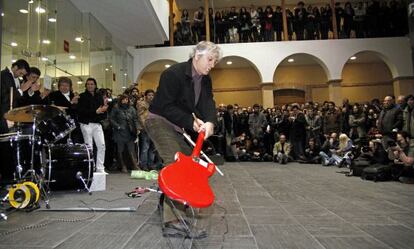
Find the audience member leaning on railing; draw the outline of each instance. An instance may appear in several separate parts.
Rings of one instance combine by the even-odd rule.
[[[408,22],[407,7],[404,1],[389,1],[347,2],[343,3],[337,2],[333,9],[330,4],[314,6],[300,0],[294,8],[286,10],[288,34],[287,40],[315,40],[333,38],[332,12],[335,11],[338,37],[339,39],[352,38],[367,38],[404,36],[408,34]],[[248,8],[241,6],[238,10],[235,6],[219,9],[209,9],[210,25],[210,40],[216,43],[255,42],[270,41],[282,41],[283,25],[282,10],[280,6],[262,6],[256,7],[252,5]],[[182,10],[180,24],[176,23],[175,46],[194,44],[206,38],[204,22],[206,12],[201,6],[193,15],[189,14],[187,9]]]

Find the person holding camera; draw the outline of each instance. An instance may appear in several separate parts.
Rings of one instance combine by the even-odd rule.
[[[410,152],[410,147],[408,143],[408,137],[406,133],[398,133],[397,138],[397,143],[390,142],[389,147],[389,155],[390,159],[393,159],[393,167],[392,171],[394,178],[403,183],[414,184],[414,157],[406,155]]]

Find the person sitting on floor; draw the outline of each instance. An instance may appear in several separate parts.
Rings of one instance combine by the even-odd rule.
[[[337,133],[333,132],[330,136],[327,136],[327,138],[321,148],[321,150],[319,154],[321,157],[322,165],[324,166],[328,166],[333,165],[334,161],[333,157],[332,159],[333,152],[335,152],[339,147],[339,142],[337,138]]]
[[[310,138],[308,142],[308,144],[305,150],[304,155],[299,161],[300,163],[319,164],[321,160],[321,156],[319,155],[320,151],[320,146],[315,142],[315,138]]]
[[[277,143],[275,143],[273,151],[273,156],[274,162],[277,162],[281,164],[285,164],[293,159],[291,157],[290,155],[291,151],[291,147],[290,143],[286,141],[286,136],[283,134],[281,134]]]
[[[392,158],[393,155],[393,164],[392,172],[395,179],[403,183],[407,183],[414,184],[414,157],[408,156],[411,152],[408,143],[408,137],[403,133],[397,133],[397,143],[393,145],[390,141],[389,152],[393,154],[389,157]]]

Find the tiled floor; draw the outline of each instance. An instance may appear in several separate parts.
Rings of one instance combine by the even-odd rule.
[[[348,248],[414,248],[414,185],[401,184],[397,182],[375,182],[364,181],[357,177],[348,178],[341,173],[342,169],[300,164],[277,165],[272,163],[228,163],[220,167],[226,176],[214,175],[209,181],[216,195],[215,205],[200,211],[197,227],[206,229],[210,235],[206,239],[193,241],[192,248],[233,248],[237,249],[258,248],[331,248],[335,249]],[[52,194],[51,209],[74,207],[98,207],[105,208],[126,207],[137,208],[137,212],[54,212],[38,210],[28,213],[20,211],[9,215],[8,222],[0,221],[0,248],[111,248],[191,248],[191,241],[175,239],[170,243],[161,236],[160,218],[157,210],[158,194],[149,193],[140,198],[127,199],[124,193],[138,186],[150,186],[156,182],[131,179],[126,175],[113,173],[107,177],[107,192],[96,192],[91,196],[84,193],[68,192]]]

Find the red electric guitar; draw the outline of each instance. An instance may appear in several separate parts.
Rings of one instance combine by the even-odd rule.
[[[190,206],[197,208],[204,208],[210,206],[214,201],[214,194],[209,185],[209,177],[213,175],[215,171],[215,165],[201,160],[199,157],[205,135],[205,132],[200,132],[198,136],[196,144],[191,155],[187,156],[180,152],[177,152],[175,156],[176,161],[172,164],[168,165],[161,170],[158,179],[160,189],[170,198]]]

